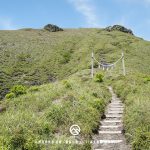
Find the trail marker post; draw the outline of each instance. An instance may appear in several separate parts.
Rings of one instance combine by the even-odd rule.
[[[94,73],[94,53],[92,51],[91,62],[91,76],[93,79]]]
[[[124,77],[126,74],[125,65],[124,58],[124,54],[122,50],[122,61],[123,73]]]

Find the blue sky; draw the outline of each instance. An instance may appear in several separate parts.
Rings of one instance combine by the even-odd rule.
[[[68,28],[91,27],[98,27],[102,28],[111,25],[118,24],[123,25],[128,28],[131,28],[136,35],[150,41],[150,0],[0,0],[0,30],[6,29],[10,29],[9,30],[13,29],[26,28],[30,27],[33,28],[41,28],[45,25],[49,23],[55,24],[64,28]]]

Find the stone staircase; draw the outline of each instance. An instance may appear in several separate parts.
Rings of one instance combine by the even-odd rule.
[[[130,150],[130,148],[127,144],[123,133],[123,124],[122,119],[123,115],[124,105],[119,98],[118,99],[116,95],[113,91],[111,87],[109,87],[109,89],[112,95],[112,99],[110,104],[108,105],[105,113],[106,117],[106,118],[101,121],[100,124],[99,130],[99,134],[93,136],[93,150]]]

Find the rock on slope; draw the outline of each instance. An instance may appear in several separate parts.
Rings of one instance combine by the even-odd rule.
[[[51,24],[48,24],[44,26],[44,29],[51,32],[63,31],[63,29],[55,25]]]
[[[110,26],[105,28],[105,30],[110,32],[113,31],[119,31],[131,34],[132,36],[133,34],[132,30],[126,28],[120,25],[113,25],[115,26]]]

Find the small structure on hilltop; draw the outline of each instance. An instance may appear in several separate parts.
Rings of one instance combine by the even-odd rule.
[[[129,34],[134,35],[132,31],[133,30],[128,29],[123,26],[119,25],[115,25],[113,26],[109,26],[105,28],[105,30],[110,32],[113,31],[119,31],[124,32]]]
[[[55,25],[51,24],[48,24],[44,26],[44,29],[50,32],[52,32],[63,31],[63,29]]]

